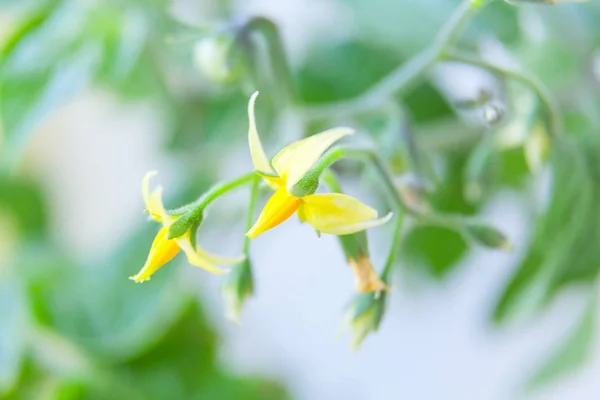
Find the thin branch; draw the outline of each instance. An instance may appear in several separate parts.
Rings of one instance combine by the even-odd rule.
[[[323,105],[300,108],[298,112],[306,119],[315,119],[337,115],[348,115],[381,107],[394,95],[410,90],[420,79],[424,75],[441,59],[450,47],[454,45],[470,19],[487,1],[473,0],[463,0],[441,29],[431,45],[397,68],[374,85],[364,93],[353,99]]]
[[[555,102],[548,90],[538,78],[525,72],[512,70],[501,67],[471,56],[463,55],[453,52],[449,52],[444,56],[444,60],[464,63],[485,69],[495,74],[518,81],[532,89],[536,94],[539,99],[544,105],[546,111],[548,128],[551,136],[555,138],[560,136],[563,129],[562,124],[562,120],[558,105]]]

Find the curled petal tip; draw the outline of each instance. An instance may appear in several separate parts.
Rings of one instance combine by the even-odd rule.
[[[142,283],[142,282],[150,280],[150,278],[141,278],[136,275],[137,276],[130,276],[129,279],[134,281],[136,283]]]
[[[352,135],[357,131],[353,128],[349,127],[339,127],[339,129],[343,134],[348,135]]]

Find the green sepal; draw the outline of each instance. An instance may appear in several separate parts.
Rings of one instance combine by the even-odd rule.
[[[355,319],[359,317],[363,314],[368,311],[373,304],[373,300],[375,299],[375,294],[371,292],[369,293],[365,293],[357,294],[354,298],[351,303],[352,314],[352,318]]]
[[[201,221],[199,221],[197,222],[191,226],[190,231],[190,243],[191,243],[194,250],[196,250],[197,242],[197,235],[198,229],[200,225]]]
[[[168,239],[174,239],[183,236],[187,232],[194,226],[197,228],[201,222],[203,217],[202,211],[197,209],[193,209],[183,214],[174,222],[169,226]]]
[[[254,170],[253,172],[260,176],[264,178],[279,178],[279,176],[275,173],[271,173],[258,170]]]
[[[508,251],[512,251],[513,247],[508,237],[496,228],[492,226],[478,222],[467,222],[464,227],[465,233],[480,244],[489,248],[500,249]]]
[[[350,313],[353,341],[353,348],[357,349],[365,338],[369,333],[377,331],[385,313],[386,301],[386,293],[384,292],[378,295],[371,293],[357,294],[351,303],[350,309]]]
[[[322,171],[318,170],[312,169],[301,178],[290,190],[290,194],[296,197],[302,197],[313,194],[315,193],[319,185],[319,178]]]

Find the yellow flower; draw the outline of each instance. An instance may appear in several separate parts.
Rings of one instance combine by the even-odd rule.
[[[192,233],[191,229],[180,237],[173,239],[168,239],[168,232],[170,227],[179,217],[169,215],[164,208],[162,200],[162,187],[158,186],[152,193],[150,190],[150,179],[156,174],[156,170],[146,174],[143,180],[142,187],[143,198],[148,212],[151,218],[163,225],[156,236],[153,242],[147,259],[145,264],[138,274],[129,278],[137,282],[142,282],[150,279],[151,275],[153,274],[182,250],[184,251],[190,264],[203,268],[210,272],[217,274],[228,272],[220,268],[216,265],[231,265],[243,261],[246,256],[235,257],[231,258],[218,256],[208,253],[192,242]]]
[[[352,129],[343,127],[331,129],[295,142],[282,149],[270,162],[264,151],[257,132],[254,114],[254,105],[258,92],[254,92],[248,104],[249,127],[249,145],[254,167],[257,173],[264,177],[275,192],[268,201],[253,227],[245,234],[252,239],[284,221],[296,212],[300,219],[309,223],[317,232],[338,235],[345,235],[383,224],[391,218],[391,213],[383,218],[377,219],[377,211],[365,205],[353,197],[338,193],[324,194],[310,194],[297,197],[292,194],[294,186],[301,181],[328,148],[342,138],[353,133]]]

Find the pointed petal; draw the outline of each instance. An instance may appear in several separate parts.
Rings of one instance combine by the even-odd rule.
[[[137,282],[142,282],[150,279],[151,276],[159,269],[168,262],[180,251],[180,247],[175,240],[168,240],[167,238],[168,228],[162,227],[159,231],[153,242],[152,246],[145,264],[138,274],[129,278]]]
[[[335,193],[330,194],[316,194],[303,197],[303,210],[304,218],[318,231],[329,234],[342,235],[350,234],[383,224],[391,218],[391,213],[385,217],[380,219],[375,219],[378,215],[377,211],[354,198],[343,194]]]
[[[284,187],[280,187],[271,197],[266,204],[254,225],[245,235],[251,238],[254,238],[264,232],[278,225],[287,219],[297,210],[301,203],[301,199],[291,196]]]
[[[253,164],[255,169],[261,171],[268,173],[274,173],[273,169],[267,157],[260,140],[256,126],[254,107],[256,98],[260,92],[254,92],[249,101],[248,108],[249,127],[248,136],[250,151]]]
[[[227,270],[222,269],[215,265],[217,260],[223,261],[224,260],[229,261],[234,260],[238,263],[238,259],[231,259],[219,258],[218,256],[214,256],[204,251],[197,245],[195,250],[190,240],[190,236],[189,233],[177,239],[176,240],[178,245],[185,253],[190,264],[200,267],[214,274],[222,274],[227,272]],[[226,262],[224,264],[228,264],[231,262]]]
[[[337,235],[345,235],[354,233],[362,231],[382,225],[386,223],[393,217],[393,213],[391,212],[381,218],[365,221],[360,222],[353,225],[349,225],[338,228],[329,232],[321,231],[324,233],[329,233]]]
[[[272,163],[274,168],[278,175],[284,179],[289,190],[308,172],[330,146],[342,138],[353,133],[353,129],[344,127],[340,127],[331,129],[295,142],[282,149],[273,159]]]
[[[162,222],[167,214],[162,201],[162,193],[163,189],[160,185],[156,187],[152,193],[150,190],[150,182],[151,178],[157,175],[157,171],[150,171],[144,176],[142,183],[142,193],[147,212],[149,213],[152,218],[160,222]]]
[[[268,174],[261,171],[255,170],[254,172],[263,178],[265,183],[273,190],[275,191],[281,186],[284,184],[282,179],[276,175]]]

